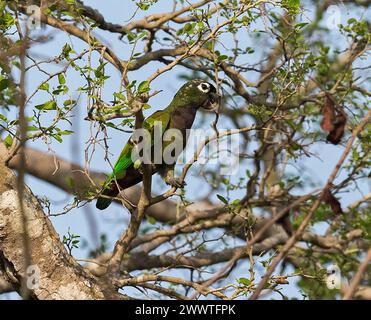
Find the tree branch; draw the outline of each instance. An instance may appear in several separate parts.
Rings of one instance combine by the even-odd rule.
[[[2,178],[0,182],[0,248],[1,266],[6,265],[10,266],[4,274],[4,267],[0,268],[3,288],[10,289],[10,285],[20,293],[20,281],[26,282],[31,293],[31,298],[40,299],[121,299],[125,297],[112,290],[110,290],[96,278],[80,266],[67,252],[52,225],[43,213],[37,200],[27,187],[24,191],[24,213],[28,221],[29,246],[31,259],[33,263],[31,267],[34,272],[25,269],[22,236],[22,219],[17,197],[16,176],[10,171],[0,162],[0,174]]]
[[[343,297],[343,300],[351,300],[354,295],[361,281],[364,274],[369,266],[369,262],[371,261],[371,249],[369,249],[367,254],[365,258],[360,265],[358,270],[351,282],[351,283],[348,289],[345,293]]]

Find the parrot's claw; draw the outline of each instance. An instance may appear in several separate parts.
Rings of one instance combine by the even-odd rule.
[[[179,188],[183,188],[185,185],[186,187],[186,185],[185,181],[181,181],[181,179],[177,178],[169,177],[165,179],[165,182],[169,185],[173,187]]]

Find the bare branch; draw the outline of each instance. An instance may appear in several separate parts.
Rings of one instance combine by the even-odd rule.
[[[349,287],[348,289],[343,296],[343,300],[351,300],[354,295],[361,281],[364,274],[369,266],[369,262],[371,261],[371,249],[369,249],[367,255],[360,265],[358,270],[351,282]]]

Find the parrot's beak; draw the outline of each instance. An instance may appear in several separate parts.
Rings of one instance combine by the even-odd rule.
[[[211,92],[209,98],[207,99],[202,107],[207,110],[213,111],[217,109],[219,105],[221,97],[217,94],[213,92]]]

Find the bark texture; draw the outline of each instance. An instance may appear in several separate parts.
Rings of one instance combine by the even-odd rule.
[[[1,178],[0,186],[0,292],[14,291],[20,292],[21,281],[27,281],[31,286],[31,298],[40,299],[104,299],[109,297],[110,293],[106,292],[105,285],[85,270],[68,254],[51,223],[43,212],[37,199],[33,194],[30,189],[26,188],[24,202],[24,213],[27,218],[27,225],[29,237],[29,243],[31,250],[31,258],[33,267],[27,270],[24,263],[23,246],[22,218],[18,203],[15,174],[10,170],[0,163],[0,174]],[[33,281],[37,275],[33,270],[39,271],[39,281]]]

